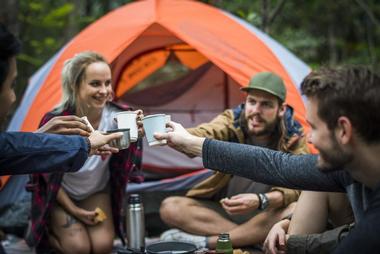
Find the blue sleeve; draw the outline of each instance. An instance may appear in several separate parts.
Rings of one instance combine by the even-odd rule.
[[[330,173],[321,172],[317,167],[317,155],[294,155],[255,146],[225,142],[221,141],[206,139],[203,145],[202,157],[205,168],[209,168],[230,174],[239,175],[265,184],[295,189],[322,191],[345,192],[345,186],[349,184],[353,180],[343,170]]]
[[[34,133],[10,132],[0,133],[0,175],[11,174],[9,175],[35,173],[50,172],[59,170],[63,172],[74,171],[79,170],[88,157],[88,147],[85,138],[78,136],[74,136]]]

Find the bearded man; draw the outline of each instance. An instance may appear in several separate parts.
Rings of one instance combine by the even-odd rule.
[[[160,238],[164,240],[182,240],[194,242],[200,247],[215,248],[218,234],[224,232],[228,232],[235,247],[251,246],[262,243],[273,224],[285,217],[291,212],[290,204],[298,199],[299,191],[262,184],[242,177],[216,172],[216,173],[190,190],[185,197],[174,196],[163,200],[160,210],[160,216],[168,225],[177,229],[167,230]],[[247,87],[240,89],[247,94],[245,102],[233,109],[228,109],[209,122],[188,130],[191,134],[201,137],[237,143],[260,146],[294,154],[306,154],[308,150],[301,125],[293,119],[293,109],[285,104],[286,96],[286,90],[283,80],[275,74],[270,72],[261,72],[252,77]]]

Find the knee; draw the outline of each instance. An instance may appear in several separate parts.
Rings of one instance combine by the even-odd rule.
[[[113,243],[113,239],[112,239],[108,237],[104,237],[106,238],[98,239],[97,240],[97,241],[93,243],[92,250],[93,248],[92,253],[97,254],[105,254],[112,253]]]
[[[178,223],[179,223],[182,217],[181,215],[183,210],[186,205],[185,199],[186,198],[173,196],[174,197],[169,197],[162,201],[160,208],[160,216],[163,221],[169,225],[174,226]]]

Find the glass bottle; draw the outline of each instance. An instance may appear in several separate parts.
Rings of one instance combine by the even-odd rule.
[[[218,238],[217,240],[216,247],[216,252],[219,253],[229,254],[233,254],[233,249],[229,234],[227,233],[221,233]]]

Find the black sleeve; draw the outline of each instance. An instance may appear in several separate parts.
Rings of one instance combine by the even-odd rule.
[[[203,145],[202,157],[204,166],[208,168],[231,174],[239,175],[265,184],[295,189],[338,192],[345,192],[345,186],[352,182],[351,177],[343,170],[327,173],[321,172],[317,167],[317,155],[294,155],[250,145],[238,144],[206,139]]]
[[[338,246],[338,247],[334,253],[344,254],[369,253],[380,253],[380,188],[374,191],[372,198],[369,202],[370,204],[363,217],[360,221],[356,223],[354,228],[342,242]]]

